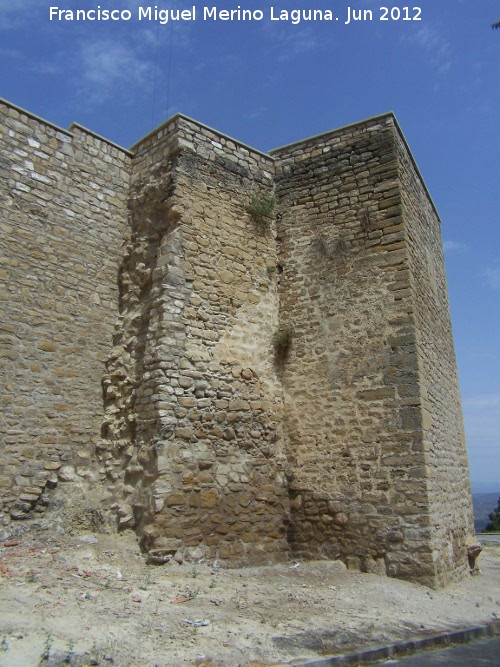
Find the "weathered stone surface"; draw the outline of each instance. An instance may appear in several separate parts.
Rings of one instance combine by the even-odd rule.
[[[38,494],[34,494],[24,493],[19,496],[19,500],[23,502],[35,503],[38,500],[39,496]]]
[[[178,505],[185,505],[186,503],[186,498],[184,494],[185,493],[172,493],[166,497],[166,505],[170,507]]]
[[[159,552],[151,558],[226,559],[233,564],[267,562],[287,556],[340,558],[351,566],[439,585],[464,575],[467,569],[467,537],[473,529],[438,216],[393,115],[389,114],[264,154],[179,115],[126,151],[76,125],[68,133],[8,104],[0,102],[0,150],[7,166],[0,187],[0,335],[1,413],[0,494],[16,519],[43,508],[39,490],[63,482],[67,496],[102,483],[107,505],[117,510],[119,528],[133,528]],[[275,210],[263,218],[250,212],[254,198],[275,199]],[[272,340],[278,329],[288,330],[290,343],[284,350]],[[175,539],[175,552],[160,544]]]
[[[135,527],[135,520],[133,516],[134,515],[128,514],[127,515],[121,516],[119,518],[118,525],[120,529],[131,528]]]
[[[219,500],[219,495],[216,489],[205,489],[200,492],[201,506],[203,508],[214,508],[218,504]]]
[[[76,473],[74,467],[70,466],[63,466],[58,472],[58,477],[60,481],[65,482],[74,482],[77,478]]]
[[[47,470],[52,471],[56,471],[60,470],[62,463],[49,461],[44,464],[44,469]]]
[[[482,550],[482,546],[476,539],[472,537],[468,537],[466,544],[468,560],[470,569],[474,571],[476,561]]]
[[[280,290],[281,323],[297,332],[283,366],[286,423],[290,444],[293,494],[302,496],[303,506],[292,500],[291,544],[297,554],[338,555],[352,567],[380,568],[382,555],[390,575],[414,578],[429,585],[440,585],[463,576],[467,567],[465,539],[473,531],[469,483],[463,462],[464,450],[459,399],[440,236],[439,219],[394,118],[390,114],[271,152],[276,159],[276,193],[279,211],[278,236],[282,238]],[[437,552],[442,560],[431,567],[426,559]],[[318,492],[327,499],[326,513],[320,508]],[[412,552],[411,564],[402,556]],[[429,523],[435,527],[434,535],[428,532]],[[460,479],[453,482],[453,469]]]
[[[147,555],[147,564],[162,565],[168,563],[172,559],[175,554],[175,550],[173,553],[172,551],[160,548],[150,550]]]
[[[93,457],[102,422],[103,406],[99,388],[114,326],[118,294],[116,276],[122,252],[120,247],[127,233],[128,153],[76,126],[67,132],[2,102],[0,106],[0,153],[11,166],[0,182],[0,291],[1,295],[0,335],[11,335],[8,341],[0,340],[0,387],[7,400],[2,400],[0,415],[0,439],[2,443],[0,470],[7,470],[12,483],[25,457],[47,462],[44,469],[56,471],[64,465],[75,465],[78,452],[83,450]],[[2,500],[9,504],[9,488],[3,487]],[[3,331],[8,322],[14,331]]]
[[[160,531],[158,527],[156,525],[152,524],[146,524],[142,529],[142,534],[147,538],[150,540],[154,540],[159,537],[160,537]]]

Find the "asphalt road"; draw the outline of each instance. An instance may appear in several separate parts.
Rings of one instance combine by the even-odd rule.
[[[426,651],[398,659],[394,659],[371,664],[375,665],[405,667],[500,667],[500,637],[492,637],[479,640],[434,651]]]
[[[477,538],[481,544],[489,544],[496,543],[494,544],[500,543],[500,534],[498,533],[485,533],[481,534],[477,534],[476,536],[476,540]]]

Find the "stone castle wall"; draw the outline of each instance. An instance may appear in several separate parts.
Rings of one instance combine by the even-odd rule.
[[[282,273],[281,310],[283,320],[298,332],[284,375],[284,385],[290,464],[293,469],[291,543],[303,555],[341,557],[357,567],[402,576],[418,572],[419,577],[433,576],[426,563],[431,559],[428,532],[428,506],[425,462],[420,433],[415,433],[413,407],[419,396],[418,358],[405,236],[406,230],[395,149],[395,126],[391,115],[273,152],[280,162],[277,188],[283,216],[280,224]]]
[[[274,371],[270,340],[278,319],[276,279],[276,247],[271,231],[257,227],[246,210],[252,193],[273,191],[272,159],[235,143],[180,116],[163,130],[137,145],[131,200],[132,237],[121,272],[121,312],[116,342],[105,383],[110,400],[107,407],[108,439],[102,443],[111,475],[122,470],[109,491],[127,498],[119,509],[121,526],[135,526],[156,550],[184,548],[199,557],[229,559],[234,563],[268,562],[287,550],[284,523],[288,509],[281,421],[281,388]]]
[[[1,392],[0,433],[0,491],[2,500],[20,516],[36,502],[51,475],[58,470],[68,479],[88,477],[100,432],[103,410],[101,382],[113,332],[118,294],[116,276],[122,253],[121,246],[128,233],[127,208],[130,157],[128,153],[78,126],[64,131],[6,103],[0,103],[0,354]]]
[[[2,393],[2,494],[14,518],[38,507],[43,484],[77,478],[100,490],[101,510],[115,513],[118,527],[135,529],[145,548],[159,560],[178,551],[193,559],[223,560],[235,565],[273,561],[287,556],[342,558],[349,566],[439,585],[462,575],[466,568],[465,540],[470,533],[470,501],[460,407],[437,215],[394,118],[390,114],[263,154],[179,114],[126,152],[74,125],[69,133],[4,104],[0,168],[10,176],[1,197],[2,338],[0,368],[7,390]],[[276,198],[273,214],[260,219],[248,211],[252,198]],[[280,329],[293,336],[291,346],[277,355],[272,336]],[[464,494],[452,488],[457,476],[464,482]]]
[[[416,172],[407,148],[399,134],[396,147],[399,177],[402,187],[403,216],[406,222],[406,242],[408,250],[411,290],[413,294],[413,317],[415,322],[419,372],[419,396],[413,408],[415,421],[421,430],[422,444],[425,457],[425,476],[429,501],[429,527],[432,538],[432,563],[438,580],[443,583],[462,577],[467,568],[466,540],[473,530],[473,519],[459,386],[451,326],[442,243],[439,218]]]

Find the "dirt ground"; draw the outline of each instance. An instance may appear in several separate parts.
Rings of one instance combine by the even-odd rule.
[[[480,575],[438,592],[417,585],[375,575],[346,571],[342,563],[330,561],[290,563],[275,566],[233,570],[211,567],[207,564],[186,564],[146,565],[144,556],[139,553],[134,534],[106,535],[89,533],[72,536],[32,532],[29,538],[9,539],[0,543],[0,667],[51,667],[69,665],[80,667],[93,665],[178,667],[184,665],[239,667],[258,667],[306,659],[493,621],[500,616],[500,545],[487,546],[479,558]]]

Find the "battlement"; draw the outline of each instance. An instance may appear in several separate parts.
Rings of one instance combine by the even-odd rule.
[[[234,565],[274,562],[292,555],[308,558],[341,558],[350,567],[413,579],[436,587],[467,573],[466,541],[472,530],[471,502],[438,214],[392,112],[275,150],[267,155],[178,113],[127,151],[75,124],[66,132],[6,102],[0,102],[0,235],[1,421],[0,488],[8,522],[32,517],[50,510],[51,487],[84,513],[105,517],[120,530],[134,529],[153,560],[179,552],[192,559],[222,560]]]

